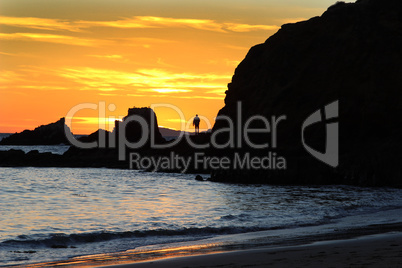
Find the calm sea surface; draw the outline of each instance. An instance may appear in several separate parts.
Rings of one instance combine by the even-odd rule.
[[[79,255],[116,252],[148,245],[187,241],[214,237],[219,235],[278,229],[285,230],[305,225],[319,226],[351,217],[362,217],[370,225],[370,219],[379,221],[373,214],[402,209],[402,189],[375,189],[340,186],[316,187],[296,187],[226,184],[194,181],[194,175],[151,173],[128,170],[77,168],[0,168],[0,265],[22,264],[63,259]],[[380,220],[386,222],[393,221],[402,223],[402,214],[389,213],[391,218]]]

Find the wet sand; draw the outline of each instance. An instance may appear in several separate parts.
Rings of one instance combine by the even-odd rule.
[[[384,234],[372,235],[356,238],[344,240],[324,241],[305,245],[271,248],[252,249],[202,255],[170,258],[158,260],[117,265],[103,267],[124,268],[138,268],[173,267],[177,268],[182,267],[193,268],[218,267],[222,268],[229,267],[402,267],[402,233],[396,232]]]

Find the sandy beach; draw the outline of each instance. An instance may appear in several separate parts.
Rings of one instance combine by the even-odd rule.
[[[216,253],[203,255],[171,258],[137,263],[108,266],[110,268],[132,268],[181,267],[193,268],[200,267],[309,267],[402,267],[402,233],[394,233],[372,235],[346,240],[325,241],[304,245],[273,248],[267,248],[244,250],[221,253]]]
[[[59,261],[39,263],[19,266],[17,267],[86,267],[131,268],[180,267],[184,268],[227,267],[402,267],[402,234],[400,225],[387,225],[353,229],[345,232],[335,231],[319,235],[299,235],[302,233],[307,234],[314,229],[318,234],[321,230],[316,227],[308,227],[297,229],[294,236],[286,236],[287,230],[280,230],[272,235],[272,231],[248,233],[224,236],[225,240],[233,242],[225,244],[220,243],[222,237],[211,238],[198,241],[159,245],[152,245],[121,252],[80,256]],[[279,240],[270,244],[276,236]]]

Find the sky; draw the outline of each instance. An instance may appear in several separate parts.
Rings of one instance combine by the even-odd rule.
[[[159,126],[175,129],[189,129],[196,113],[202,118],[200,130],[211,128],[218,112],[224,105],[225,92],[237,66],[244,58],[251,47],[263,42],[284,24],[296,22],[320,15],[336,1],[329,0],[177,0],[0,0],[0,133],[13,133],[57,121],[62,117],[72,118],[72,129],[74,134],[90,134],[100,127],[112,130],[114,120],[125,116],[130,107],[154,107]]]

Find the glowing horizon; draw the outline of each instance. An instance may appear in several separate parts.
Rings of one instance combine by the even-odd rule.
[[[230,2],[226,0],[216,1],[191,1],[175,0],[168,3],[159,0],[147,1],[129,1],[125,0],[107,1],[58,1],[42,0],[33,2],[28,0],[3,0],[0,6],[0,132],[13,133],[51,123],[66,115],[71,108],[80,103],[98,103],[102,101],[117,107],[105,117],[124,117],[130,107],[149,107],[156,103],[167,103],[177,106],[184,114],[186,123],[196,114],[204,116],[212,125],[218,112],[224,105],[225,92],[236,67],[245,56],[250,47],[263,42],[285,23],[294,22],[319,15],[335,1],[324,0],[290,1],[269,0],[262,2],[257,0]],[[72,132],[79,134],[88,134],[97,130],[98,111],[84,110],[77,113]],[[176,113],[162,108],[155,111],[160,126],[176,130],[181,127]],[[200,129],[208,129],[207,123],[202,120]]]

